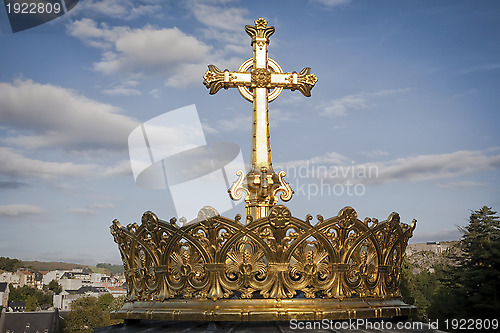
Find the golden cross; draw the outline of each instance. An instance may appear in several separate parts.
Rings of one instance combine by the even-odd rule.
[[[209,69],[204,75],[204,85],[210,89],[210,94],[216,94],[220,89],[237,88],[245,99],[253,103],[253,128],[251,165],[249,173],[245,176],[242,170],[237,171],[238,178],[228,191],[232,200],[240,200],[242,196],[241,192],[245,192],[246,215],[256,219],[267,216],[271,207],[277,203],[278,199],[277,193],[281,192],[280,197],[284,202],[291,199],[293,192],[289,185],[283,178],[286,174],[283,170],[276,174],[272,167],[269,127],[268,103],[276,99],[283,89],[299,90],[305,97],[310,97],[310,92],[317,81],[317,77],[311,73],[309,66],[298,72],[284,73],[279,64],[268,56],[269,37],[274,33],[275,28],[267,25],[267,20],[260,18],[254,22],[255,26],[247,25],[244,30],[252,39],[253,57],[245,61],[237,71],[221,70],[213,65],[208,65]]]

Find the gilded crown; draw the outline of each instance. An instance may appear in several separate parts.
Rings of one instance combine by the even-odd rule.
[[[201,209],[196,220],[179,228],[174,218],[167,222],[161,220],[152,212],[143,213],[141,225],[129,224],[125,229],[116,219],[110,229],[119,248],[125,268],[129,303],[113,315],[117,318],[138,319],[224,320],[239,320],[338,319],[356,317],[371,317],[412,315],[416,309],[401,302],[399,288],[402,261],[408,241],[415,227],[415,220],[409,225],[400,222],[399,214],[393,213],[383,222],[370,218],[360,221],[354,208],[345,207],[334,217],[325,219],[319,214],[315,224],[311,215],[302,220],[292,216],[286,206],[278,205],[273,207],[267,217],[254,220],[250,217],[243,224],[239,214],[233,220],[219,215],[211,206]]]

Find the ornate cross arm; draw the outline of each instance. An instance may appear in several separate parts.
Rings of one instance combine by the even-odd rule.
[[[251,73],[247,72],[238,72],[230,71],[226,70],[222,71],[214,65],[208,65],[209,70],[203,75],[204,81],[204,85],[210,89],[210,94],[215,94],[222,88],[226,89],[240,86],[249,85],[251,81]]]
[[[272,72],[267,69],[256,69],[249,72],[237,72],[225,70],[221,70],[214,65],[208,65],[209,70],[204,75],[204,85],[210,90],[209,94],[216,94],[221,88],[225,89],[244,86],[251,88],[259,87],[272,88],[283,88],[293,90],[299,90],[305,97],[311,97],[311,91],[318,79],[315,74],[310,73],[311,69],[306,67],[298,73],[296,72],[288,73]]]
[[[289,73],[271,73],[271,81],[274,87],[282,87],[286,89],[299,90],[304,96],[309,97],[311,96],[311,90],[315,84],[318,80],[315,74],[311,73],[311,69],[308,67],[306,67],[299,72],[300,73],[295,72]]]

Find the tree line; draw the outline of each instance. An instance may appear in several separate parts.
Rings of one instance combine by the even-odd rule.
[[[425,321],[438,319],[440,324],[445,320],[460,319],[493,319],[500,316],[500,219],[490,207],[485,206],[480,209],[471,212],[468,225],[459,229],[463,234],[457,245],[459,251],[452,251],[448,252],[449,263],[435,266],[432,273],[424,270],[417,274],[411,274],[412,266],[406,259],[403,265],[401,285],[401,291],[404,301],[410,304],[415,304],[419,309],[419,319]]]
[[[16,272],[18,268],[21,268],[23,262],[17,259],[13,259],[6,257],[0,257],[0,270],[2,270],[10,272]]]

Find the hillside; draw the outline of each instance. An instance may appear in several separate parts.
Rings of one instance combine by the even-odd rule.
[[[123,265],[115,265],[104,263],[100,263],[95,266],[90,266],[79,264],[74,263],[58,262],[51,262],[29,261],[23,261],[17,266],[24,268],[30,268],[36,271],[42,271],[65,270],[71,270],[77,268],[85,269],[87,268],[93,270],[91,271],[97,273],[112,274],[119,274],[124,272]]]
[[[85,268],[89,266],[79,264],[62,262],[51,262],[29,261],[22,261],[22,267],[27,268],[32,268],[33,270],[40,271],[64,270],[71,270],[75,268]]]

